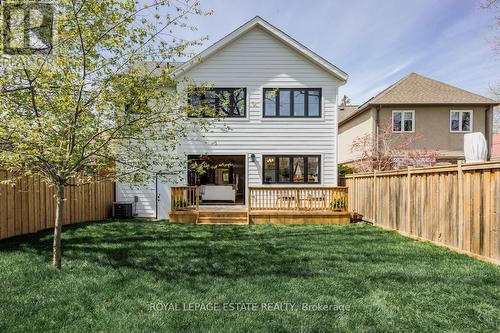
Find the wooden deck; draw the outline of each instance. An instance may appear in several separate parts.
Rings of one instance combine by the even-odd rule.
[[[178,223],[239,225],[273,223],[290,224],[304,224],[308,223],[317,224],[321,223],[340,224],[350,223],[350,214],[347,208],[347,189],[343,187],[266,187],[250,188],[249,201],[248,206],[236,205],[205,206],[199,204],[199,188],[191,186],[172,188],[172,210],[170,214],[170,222]]]
[[[337,212],[329,210],[319,211],[297,211],[275,210],[273,211],[254,211],[250,213],[249,219],[251,224],[263,224],[267,223],[286,224],[350,224],[350,212]]]

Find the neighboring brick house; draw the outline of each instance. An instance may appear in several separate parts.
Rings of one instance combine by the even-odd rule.
[[[411,73],[387,88],[360,106],[339,107],[338,154],[339,163],[348,163],[360,158],[350,151],[353,140],[357,137],[369,133],[377,133],[381,127],[392,121],[392,130],[394,134],[399,136],[411,133],[421,134],[422,138],[415,142],[415,149],[439,149],[440,156],[439,160],[453,162],[464,158],[463,149],[463,138],[465,133],[472,132],[482,132],[491,148],[492,141],[493,108],[500,103],[489,98],[481,96],[417,74]]]

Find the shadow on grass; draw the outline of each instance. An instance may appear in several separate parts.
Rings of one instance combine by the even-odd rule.
[[[63,236],[63,271],[57,273],[49,268],[52,243],[52,230],[0,241],[0,262],[13,269],[1,270],[2,301],[4,314],[12,331],[25,331],[28,326],[50,332],[63,327],[73,331],[101,330],[103,326],[124,328],[123,321],[138,331],[294,331],[306,323],[308,332],[329,331],[409,331],[495,331],[499,319],[498,294],[499,268],[429,244],[408,239],[397,234],[366,225],[266,225],[244,226],[173,225],[162,221],[107,221],[65,226]],[[311,312],[282,312],[166,313],[146,312],[149,302],[162,299],[186,302],[215,301],[285,301],[352,305],[352,311],[343,313]],[[26,320],[18,320],[28,313]]]
[[[446,250],[427,246],[423,246],[423,253],[416,250],[422,244],[375,228],[361,225],[355,226],[317,225],[287,226],[270,225],[256,226],[222,226],[172,225],[165,222],[131,221],[126,220],[76,224],[64,227],[63,240],[63,260],[70,262],[88,262],[100,266],[128,272],[146,272],[159,278],[172,280],[195,279],[201,275],[225,278],[244,278],[254,276],[285,276],[291,278],[306,278],[316,276],[327,276],[334,273],[347,278],[355,271],[369,271],[381,265],[385,268],[393,266],[426,265],[442,261]],[[51,230],[5,240],[0,244],[0,252],[13,251],[31,251],[46,257],[50,252],[52,245]],[[461,256],[451,256],[445,260],[460,263],[469,259]],[[384,274],[381,278],[405,279],[396,275]],[[318,263],[324,266],[324,270],[318,269]]]

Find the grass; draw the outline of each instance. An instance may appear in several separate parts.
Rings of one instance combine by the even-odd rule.
[[[408,239],[397,234],[366,225],[309,225],[211,226],[173,225],[163,222],[118,221],[83,224],[66,228],[63,237],[63,271],[57,272],[50,268],[51,233],[47,232],[0,241],[0,332],[37,332],[52,331],[85,332],[95,331],[122,332],[385,332],[391,331],[424,332],[498,332],[500,328],[500,268],[429,244]],[[256,303],[257,310],[223,310],[224,303]],[[182,309],[196,304],[220,306],[219,311]],[[302,310],[302,304],[330,304],[330,309]],[[283,304],[282,310],[265,308],[261,303]]]

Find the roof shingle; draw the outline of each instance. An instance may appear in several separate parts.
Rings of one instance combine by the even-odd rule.
[[[343,115],[339,110],[339,125],[363,112],[369,107],[373,105],[416,105],[420,104],[425,105],[458,105],[462,104],[473,105],[499,105],[500,102],[444,83],[415,73],[411,73],[393,84],[382,91],[357,108],[357,110],[350,110]]]
[[[444,83],[415,73],[411,73],[386,89],[367,102],[370,104],[498,104],[493,100]]]
[[[359,106],[357,105],[349,105],[345,106],[339,106],[338,109],[338,121],[339,123],[343,121],[353,115],[357,112]]]

